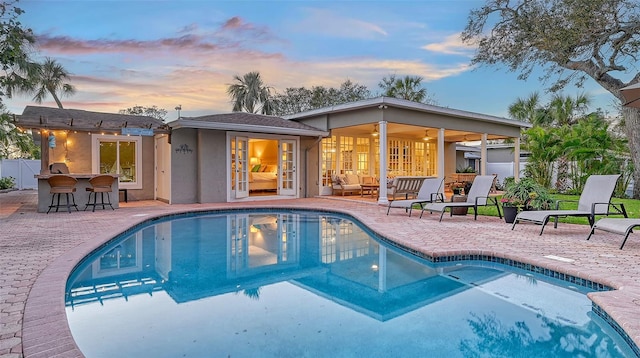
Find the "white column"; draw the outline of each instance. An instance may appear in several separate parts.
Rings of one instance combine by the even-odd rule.
[[[487,141],[488,137],[487,133],[483,133],[481,137],[481,157],[480,174],[483,175],[489,175],[486,171],[487,157]]]
[[[387,122],[383,120],[378,122],[379,130],[379,157],[380,169],[379,178],[380,182],[378,204],[388,206],[387,191],[387,155],[386,157],[387,149]]]
[[[378,291],[382,293],[387,291],[387,253],[386,248],[381,245],[380,244],[379,248],[378,275]]]
[[[445,128],[440,128],[438,132],[437,143],[437,170],[438,178],[443,179],[445,175],[444,170],[445,172]]]
[[[513,172],[514,180],[517,181],[519,180],[520,156],[520,137],[516,137],[518,138],[515,138],[514,147],[514,165]]]

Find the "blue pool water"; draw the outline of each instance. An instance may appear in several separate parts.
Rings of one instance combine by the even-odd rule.
[[[571,286],[567,283],[501,266],[478,262],[454,263],[435,265],[379,242],[358,224],[341,215],[301,211],[236,212],[180,217],[152,222],[114,240],[83,261],[68,279],[66,300],[68,320],[73,336],[82,352],[88,357],[467,357],[632,357],[633,352],[606,322],[593,313],[585,288]]]

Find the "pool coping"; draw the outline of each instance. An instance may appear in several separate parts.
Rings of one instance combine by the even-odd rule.
[[[395,239],[377,229],[375,223],[360,213],[335,207],[317,208],[312,209],[286,203],[252,203],[250,207],[241,205],[189,208],[169,207],[168,212],[150,214],[133,218],[127,228],[102,233],[84,242],[56,258],[45,268],[35,281],[27,299],[24,314],[22,338],[25,357],[83,357],[72,336],[67,322],[65,308],[65,293],[66,281],[71,272],[83,258],[118,235],[146,221],[168,216],[216,211],[261,209],[310,210],[340,213],[352,217],[360,222],[385,241],[423,257],[438,260],[444,258],[492,258],[537,267],[613,288],[615,290],[590,293],[589,297],[597,308],[602,311],[607,322],[615,324],[619,330],[627,334],[625,338],[637,354],[640,340],[636,333],[637,326],[628,320],[628,307],[619,304],[620,297],[625,295],[622,284],[613,279],[607,279],[596,275],[586,274],[562,263],[541,263],[534,259],[512,254],[471,249],[467,250],[451,250],[443,249],[435,251],[429,251]]]

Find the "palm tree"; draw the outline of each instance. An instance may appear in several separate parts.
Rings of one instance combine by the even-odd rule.
[[[259,72],[250,72],[241,77],[235,74],[234,79],[236,83],[229,85],[227,91],[233,102],[233,107],[232,111],[237,112],[243,112],[269,114],[273,112],[271,92],[271,87],[265,86],[261,78]]]
[[[422,103],[435,104],[435,101],[429,97],[427,90],[422,85],[423,78],[419,76],[406,76],[402,78],[396,78],[394,74],[388,77],[384,77],[379,84],[379,87],[383,89],[383,95],[389,97],[393,97]]]
[[[555,126],[570,125],[577,124],[578,119],[584,115],[591,101],[590,97],[583,94],[580,94],[573,98],[569,96],[554,95],[549,105],[549,114],[553,118]]]
[[[529,152],[530,156],[525,168],[525,175],[534,180],[539,184],[547,188],[551,187],[553,168],[553,164],[561,154],[562,137],[559,128],[547,128],[540,126],[535,126],[523,132],[523,141],[522,145],[523,149]]]
[[[583,118],[591,99],[582,93],[573,98],[569,96],[554,95],[549,105],[549,116],[554,121],[551,123],[557,127],[569,127],[575,125],[581,117]],[[568,189],[570,176],[569,169],[569,161],[566,154],[561,154],[557,160],[557,174],[555,186],[559,192],[564,192]]]
[[[545,109],[541,106],[538,92],[534,92],[526,98],[519,98],[508,107],[509,114],[512,118],[530,123],[534,125],[544,125],[549,122],[549,118]]]
[[[75,87],[65,81],[70,80],[69,73],[65,70],[63,66],[53,59],[47,57],[44,63],[40,65],[40,68],[33,82],[34,86],[33,90],[35,93],[33,100],[40,105],[49,93],[52,96],[58,107],[62,110],[63,106],[58,96],[58,94],[69,96],[75,93]]]

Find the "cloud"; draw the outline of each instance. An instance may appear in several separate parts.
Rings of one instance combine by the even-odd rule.
[[[240,40],[244,42],[257,43],[282,41],[275,36],[268,27],[246,22],[244,19],[238,16],[234,16],[225,21],[220,27],[216,33],[217,36],[225,37],[232,36],[237,40]]]
[[[108,39],[86,40],[75,39],[68,36],[54,36],[47,34],[37,35],[37,42],[39,47],[42,51],[60,54],[76,55],[106,53],[128,53],[137,54],[162,51],[179,51],[185,49],[196,49],[208,52],[218,50],[224,48],[224,46],[208,42],[198,36],[189,34],[171,38],[163,38],[149,41],[135,40],[131,39],[125,40],[112,40]]]
[[[287,87],[316,86],[337,87],[347,79],[368,87],[374,94],[378,89],[377,82],[390,73],[421,76],[428,82],[460,74],[470,69],[467,63],[430,64],[420,60],[387,59],[370,56],[311,57],[312,59],[299,60],[278,52],[263,51],[256,38],[270,39],[261,44],[281,41],[268,28],[247,22],[242,17],[232,16],[207,29],[197,24],[188,24],[177,30],[176,35],[147,40],[131,39],[97,39],[87,40],[66,35],[60,36],[49,33],[39,35],[38,40],[43,56],[64,58],[65,67],[72,75],[72,83],[78,89],[75,96],[61,99],[65,107],[117,113],[121,109],[137,105],[149,106],[154,105],[169,110],[169,119],[176,105],[181,104],[183,116],[229,112],[232,106],[226,91],[234,76],[258,70],[266,83],[281,92]],[[372,23],[345,17],[330,11],[311,10],[310,15],[299,24],[307,31],[334,31],[331,35],[363,39],[379,38],[388,35],[384,29]],[[11,100],[11,110],[19,113],[30,98]],[[455,44],[451,35],[443,44]],[[56,106],[51,100],[42,105]]]
[[[78,89],[76,95],[61,99],[66,108],[73,108],[116,113],[121,109],[135,105],[156,106],[169,110],[168,118],[172,118],[173,109],[178,103],[182,105],[182,116],[189,116],[230,112],[232,106],[225,89],[233,82],[233,75],[241,75],[250,71],[259,71],[266,84],[281,92],[288,87],[315,86],[337,87],[347,79],[368,87],[374,94],[378,89],[377,83],[389,73],[423,76],[425,83],[460,74],[469,70],[468,63],[440,65],[434,65],[415,60],[394,60],[376,59],[368,56],[327,59],[312,61],[299,61],[280,55],[266,54],[255,51],[242,50],[229,54],[215,54],[208,56],[191,58],[186,64],[176,64],[170,57],[157,59],[153,65],[142,60],[132,64],[115,62],[87,64],[88,59],[77,59],[65,65],[73,74],[71,83]],[[11,101],[11,110],[20,113],[26,101]],[[93,69],[91,73],[75,69],[74,65]],[[51,100],[42,105],[56,106]]]
[[[196,24],[189,24],[176,31],[179,36],[159,38],[150,40],[124,39],[112,39],[106,38],[86,40],[67,36],[57,36],[50,33],[37,34],[36,39],[41,51],[65,55],[110,54],[119,53],[140,56],[154,56],[162,52],[176,54],[174,53],[197,52],[204,54],[208,54],[221,51],[226,51],[244,47],[249,48],[257,44],[263,45],[270,42],[282,42],[266,27],[245,22],[242,18],[236,16],[226,20],[217,28],[209,31],[202,29]]]
[[[475,46],[466,44],[461,41],[460,33],[458,33],[447,36],[443,42],[429,44],[420,48],[430,51],[443,54],[452,55],[457,55],[470,56],[474,49],[475,51]]]
[[[333,11],[321,9],[307,9],[308,17],[304,18],[297,24],[296,28],[300,31],[304,32],[317,33],[327,36],[331,36],[343,38],[362,39],[373,39],[387,36],[388,34],[383,28],[373,23],[341,15]]]

